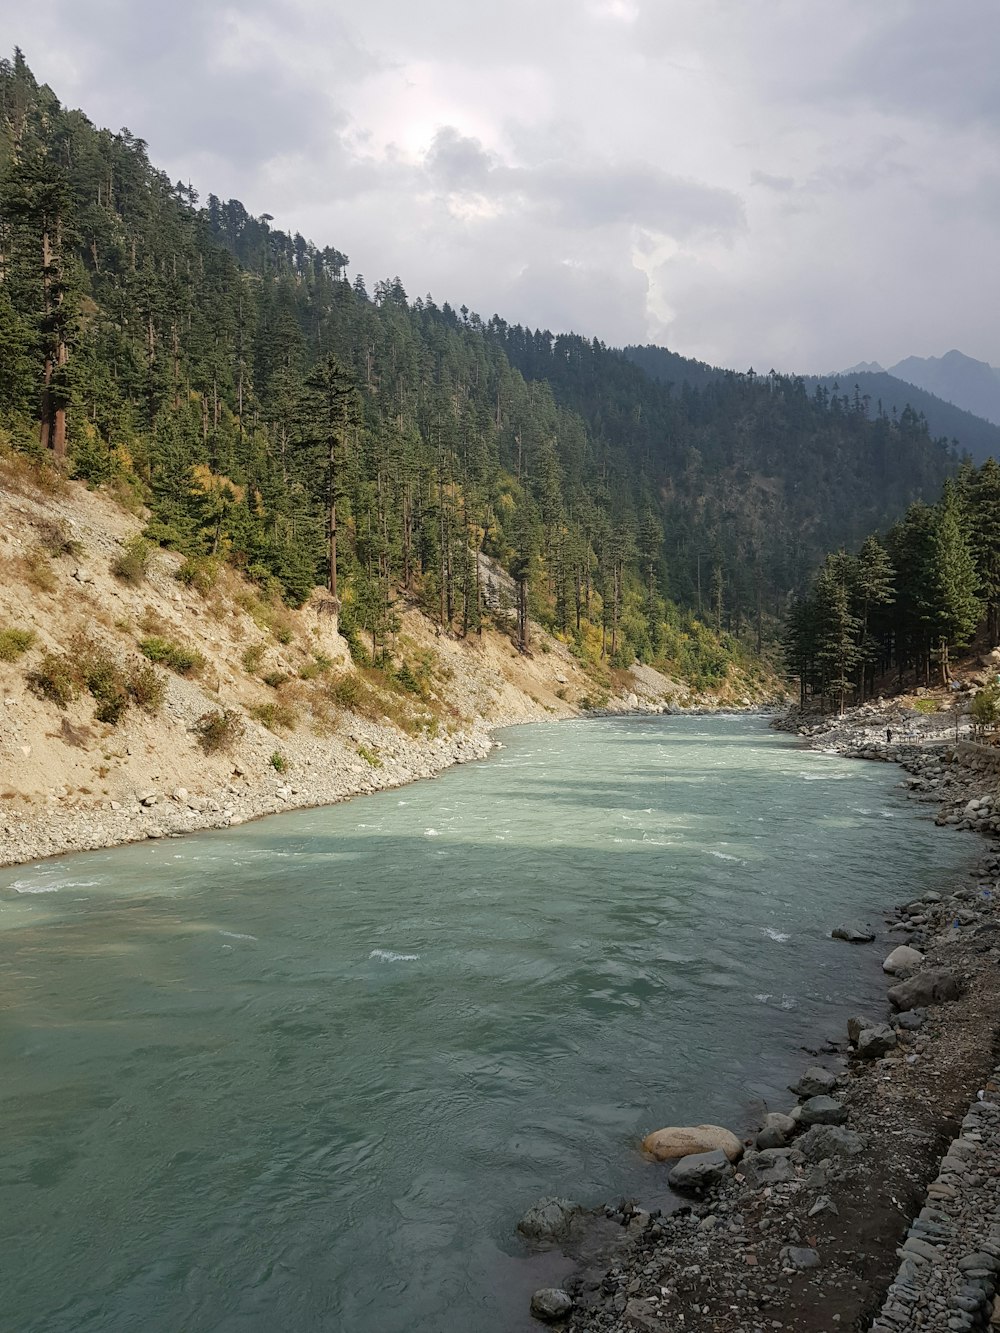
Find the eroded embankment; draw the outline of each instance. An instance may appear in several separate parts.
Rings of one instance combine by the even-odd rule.
[[[558,1324],[574,1333],[662,1333],[679,1329],[749,1333],[772,1328],[812,1333],[823,1329],[855,1328],[956,1330],[983,1326],[991,1318],[1000,1251],[996,1223],[1000,1206],[999,1113],[977,1103],[994,1099],[1000,970],[1000,848],[993,846],[967,882],[951,884],[887,915],[890,931],[915,952],[891,963],[885,1011],[852,1019],[849,1035],[823,1048],[820,1066],[803,1076],[791,1114],[796,1125],[776,1117],[734,1168],[724,1160],[691,1164],[703,1182],[675,1214],[650,1215],[629,1205],[604,1211],[624,1229],[625,1249],[609,1269],[579,1271],[565,1287],[574,1306]],[[940,748],[906,757],[913,794],[947,803],[939,819],[993,832],[995,770],[986,758],[964,747],[958,753]],[[678,1190],[692,1170],[682,1168],[673,1179]],[[949,1148],[964,1123],[965,1144]],[[666,1163],[649,1168],[664,1177],[671,1168]],[[872,947],[844,942],[830,947]]]

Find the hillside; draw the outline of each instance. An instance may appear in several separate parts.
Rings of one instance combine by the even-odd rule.
[[[294,611],[223,566],[195,583],[182,582],[183,556],[152,550],[140,568],[129,562],[146,515],[128,512],[107,496],[9,458],[0,462],[0,691],[5,713],[0,742],[0,865],[40,855],[219,825],[403,783],[489,752],[491,728],[507,723],[573,716],[590,706],[664,708],[702,701],[689,687],[647,668],[615,673],[587,664],[534,624],[532,653],[519,652],[507,630],[488,627],[464,640],[445,634],[416,606],[401,607],[390,667],[359,667],[335,625],[326,591],[318,588]],[[750,667],[731,676],[712,697],[741,704],[774,688],[773,679]]]
[[[870,416],[876,416],[880,410],[894,418],[900,418],[907,410],[926,422],[928,431],[934,437],[946,440],[977,463],[1000,454],[1000,426],[912,383],[907,383],[893,371],[833,376],[803,376],[807,389],[813,393],[819,387],[830,393],[849,397],[851,401],[858,395]]]
[[[865,362],[837,374],[797,376],[811,397],[820,389],[830,403],[838,400],[847,413],[857,406],[873,421],[882,413],[897,422],[907,410],[925,425],[930,439],[943,441],[978,462],[1000,454],[1000,428],[986,411],[977,412],[960,396],[953,397],[915,375],[911,383],[901,371],[905,363],[886,371],[875,362]],[[666,349],[650,345],[644,347],[628,346],[623,355],[677,395],[731,379],[734,373],[683,357]],[[760,377],[763,384],[772,377]],[[932,492],[925,492],[921,498],[928,498]]]

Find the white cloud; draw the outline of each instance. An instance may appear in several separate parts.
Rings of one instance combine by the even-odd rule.
[[[363,9],[340,0],[177,0],[169,10],[120,0],[57,0],[26,18],[21,0],[0,0],[0,22],[40,77],[102,124],[126,124],[149,141],[152,160],[203,191],[240,197],[250,209],[347,252],[370,280],[399,272],[408,290],[535,325],[572,327],[612,342],[664,339],[676,350],[722,364],[809,370],[958,348],[1000,363],[1000,266],[994,262],[1000,97],[992,66],[1000,35],[1000,8],[991,0],[954,0],[946,7],[915,0],[624,0],[519,0],[475,7],[455,0],[369,0]]]

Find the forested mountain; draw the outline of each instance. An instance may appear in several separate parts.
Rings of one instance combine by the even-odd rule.
[[[988,457],[1000,455],[1000,427],[985,419],[915,384],[904,382],[894,370],[803,378],[810,394],[818,387],[837,395],[848,394],[853,403],[856,396],[864,403],[870,416],[875,417],[880,411],[897,418],[908,408],[926,421],[928,430],[933,436],[946,439],[977,462],[984,462]]]
[[[883,538],[870,534],[855,557],[842,549],[828,556],[807,594],[793,604],[785,627],[787,662],[799,676],[802,703],[813,697],[841,707],[850,699],[863,702],[879,679],[892,670],[898,683],[930,684],[935,677],[947,684],[951,653],[981,635],[991,647],[1000,642],[1000,466],[991,458],[978,469],[967,465],[945,484],[937,504],[915,503]]]
[[[18,54],[0,66],[0,426],[11,443],[86,479],[132,492],[152,508],[149,535],[198,559],[226,558],[295,603],[319,580],[341,601],[344,630],[378,646],[391,633],[393,600],[402,589],[456,633],[474,630],[488,609],[478,552],[498,559],[516,579],[519,635],[524,643],[528,609],[552,628],[619,663],[678,653],[680,643],[714,653],[693,613],[715,628],[756,636],[829,547],[854,541],[937,489],[956,463],[954,452],[913,410],[870,417],[862,401],[783,376],[708,372],[672,391],[623,354],[577,337],[535,331],[408,296],[398,276],[368,285],[339,250],[284,233],[234,200],[200,199],[150,165],[142,139],[97,128],[36,82]]]
[[[943,438],[978,462],[1000,453],[1000,429],[988,413],[973,414],[969,403],[960,397],[952,397],[917,377],[911,382],[900,372],[905,363],[886,371],[875,362],[868,362],[834,375],[801,377],[808,394],[814,395],[818,387],[842,401],[846,395],[851,406],[861,403],[870,418],[875,419],[882,413],[895,420],[908,408],[926,421],[928,431],[934,439]],[[654,378],[670,386],[676,394],[686,385],[700,389],[731,373],[673,353],[666,348],[651,345],[643,347],[631,346],[624,348],[624,354]]]

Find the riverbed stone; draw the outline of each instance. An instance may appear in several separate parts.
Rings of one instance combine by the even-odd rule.
[[[914,970],[924,962],[924,955],[919,951],[907,945],[899,945],[887,956],[883,963],[883,971],[891,975],[903,974]]]
[[[682,1193],[702,1194],[722,1182],[733,1170],[732,1164],[723,1149],[717,1149],[712,1151],[688,1155],[677,1162],[668,1174],[668,1182],[671,1188]]]
[[[746,1154],[740,1166],[740,1171],[752,1186],[757,1188],[790,1182],[796,1178],[794,1166],[791,1160],[791,1154],[788,1148],[774,1148]]]
[[[926,1020],[926,1011],[922,1008],[917,1008],[897,1015],[894,1020],[897,1027],[906,1031],[915,1031],[922,1027]]]
[[[898,1010],[903,1011],[958,999],[964,991],[964,981],[958,973],[950,969],[932,969],[923,972],[891,988],[888,993],[889,1002]]]
[[[733,1132],[718,1125],[701,1124],[696,1126],[680,1127],[668,1127],[652,1132],[642,1141],[642,1149],[659,1161],[679,1159],[687,1156],[722,1150],[730,1161],[738,1161],[743,1152],[743,1143]]]
[[[800,1123],[807,1126],[820,1125],[841,1125],[847,1120],[847,1108],[839,1101],[826,1095],[817,1095],[802,1103],[800,1115]]]
[[[864,1030],[859,1034],[856,1044],[856,1052],[860,1059],[870,1060],[880,1058],[898,1045],[898,1039],[896,1033],[889,1024],[883,1023]]]
[[[790,1090],[798,1096],[804,1098],[830,1094],[836,1086],[838,1080],[835,1074],[819,1066],[810,1066],[796,1083],[790,1086]]]
[[[546,1197],[537,1201],[521,1218],[517,1224],[517,1230],[527,1238],[535,1241],[553,1243],[565,1237],[569,1232],[573,1222],[583,1211],[580,1205],[564,1198]]]
[[[877,1026],[876,1022],[865,1017],[856,1015],[848,1019],[847,1024],[848,1039],[852,1044],[856,1044],[859,1035],[861,1031]]]
[[[794,1118],[779,1112],[767,1113],[763,1126],[756,1136],[756,1148],[762,1150],[785,1147],[796,1133],[797,1123]]]
[[[544,1322],[555,1322],[565,1318],[572,1312],[574,1305],[572,1297],[560,1288],[541,1288],[532,1295],[530,1306],[531,1314],[536,1318]]]
[[[867,1142],[863,1136],[855,1131],[834,1125],[814,1125],[808,1129],[797,1142],[796,1148],[808,1161],[817,1162],[827,1158],[856,1156],[865,1150]]]
[[[782,1248],[780,1255],[782,1261],[789,1267],[802,1271],[820,1266],[820,1258],[816,1249],[809,1247],[789,1246]]]
[[[876,937],[874,932],[867,926],[860,926],[845,924],[832,929],[832,938],[852,943],[872,943]]]

